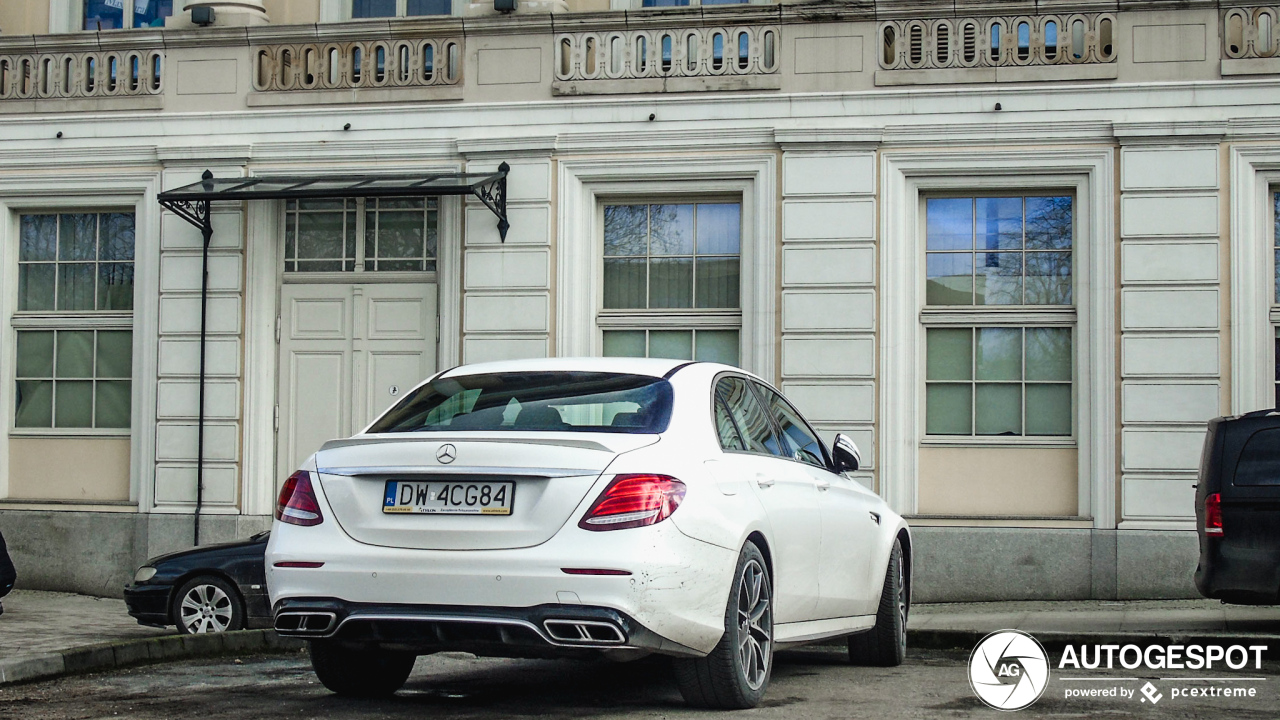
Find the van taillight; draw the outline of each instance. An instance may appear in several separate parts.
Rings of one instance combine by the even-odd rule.
[[[300,470],[296,472],[287,479],[280,493],[274,517],[281,522],[303,526],[313,526],[323,523],[322,514],[314,491],[309,472]]]
[[[578,527],[594,531],[605,531],[654,525],[669,517],[678,507],[685,496],[686,486],[682,481],[665,475],[647,474],[626,474],[616,476],[596,500],[580,522]]]
[[[1217,537],[1223,537],[1224,533],[1221,509],[1221,499],[1219,493],[1212,493],[1206,497],[1204,509],[1204,531],[1206,536]]]

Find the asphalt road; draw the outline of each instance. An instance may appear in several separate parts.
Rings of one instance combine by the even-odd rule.
[[[663,662],[651,658],[628,664],[484,659],[453,653],[421,658],[406,686],[393,698],[380,701],[352,701],[333,696],[316,681],[305,655],[281,655],[183,662],[0,688],[0,717],[8,719],[157,718],[326,718],[574,718],[692,718],[725,716],[685,708]],[[969,688],[966,669],[968,652],[912,651],[905,666],[891,669],[852,667],[835,648],[780,653],[767,697],[761,708],[734,714],[734,718],[935,718],[1010,717],[982,705]],[[1055,677],[1038,703],[1013,715],[1021,718],[1108,717],[1273,719],[1280,711],[1280,664],[1269,662],[1248,676],[1263,679],[1246,682],[1163,681],[1147,672],[1162,694],[1156,705],[1136,699],[1064,699],[1066,687],[1139,688],[1146,680],[1064,682]],[[1180,687],[1256,687],[1255,698],[1172,698],[1172,689]],[[1137,678],[1140,672],[1117,673]]]

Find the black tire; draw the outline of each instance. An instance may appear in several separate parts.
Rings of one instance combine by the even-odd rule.
[[[326,640],[313,640],[309,642],[311,662],[316,675],[325,687],[338,695],[365,698],[377,698],[388,697],[401,688],[412,671],[416,657],[412,654],[371,648],[367,649],[347,648]]]
[[[890,557],[877,614],[876,625],[870,630],[848,637],[848,647],[850,662],[860,665],[891,667],[900,665],[905,661],[906,641],[906,622],[909,600],[907,594],[901,543],[895,540]]]
[[[755,543],[747,542],[740,553],[725,613],[725,633],[709,655],[696,659],[680,658],[673,661],[676,680],[682,695],[688,704],[698,707],[721,709],[744,709],[756,707],[768,686],[772,668],[773,642],[772,584],[767,563]],[[746,620],[748,626],[744,628],[741,620]]]
[[[182,585],[172,598],[171,617],[180,633],[193,634],[217,633],[243,629],[245,625],[245,611],[243,601],[237,588],[231,583],[220,577],[208,575],[192,578]]]

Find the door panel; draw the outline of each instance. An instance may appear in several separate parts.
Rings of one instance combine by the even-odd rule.
[[[421,283],[365,283],[283,284],[281,292],[279,387],[278,481],[282,481],[325,441],[357,433],[375,417],[436,369],[436,285]]]
[[[878,506],[877,500],[852,479],[810,466],[807,471],[820,483],[830,483],[818,492],[822,519],[822,552],[820,572],[820,599],[818,605],[819,616],[825,618],[875,614],[883,579],[872,578],[872,568],[879,563],[871,561],[880,529],[871,514]]]

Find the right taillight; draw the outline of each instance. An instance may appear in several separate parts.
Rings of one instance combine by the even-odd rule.
[[[1219,493],[1212,493],[1206,497],[1204,508],[1204,531],[1206,536],[1217,537],[1223,537],[1224,533],[1221,508],[1221,499]]]
[[[649,526],[660,522],[670,516],[678,507],[685,496],[686,486],[682,481],[665,475],[649,474],[625,474],[616,476],[596,500],[579,523],[580,528],[593,531],[604,531]]]
[[[323,522],[321,510],[314,490],[309,472],[300,470],[296,472],[287,479],[280,493],[274,517],[281,522],[303,526],[314,526]]]

